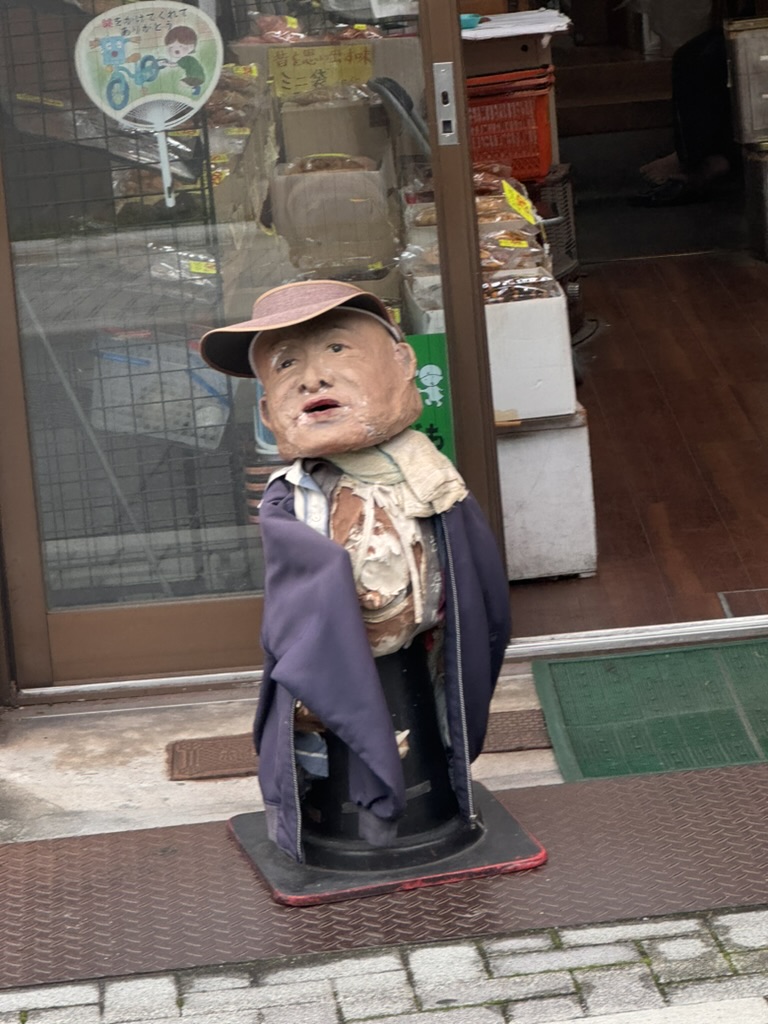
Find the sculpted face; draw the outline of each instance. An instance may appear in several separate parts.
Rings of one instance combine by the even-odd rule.
[[[416,358],[410,344],[395,341],[383,324],[371,317],[351,310],[337,309],[306,323],[260,334],[250,354],[252,367],[265,389],[260,408],[263,422],[274,433],[281,457],[288,461],[296,458],[329,455],[374,446],[398,434],[412,424],[421,412],[421,397],[415,384]]]

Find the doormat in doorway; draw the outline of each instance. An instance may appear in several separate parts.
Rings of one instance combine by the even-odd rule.
[[[248,733],[239,735],[192,738],[171,742],[167,747],[167,765],[169,778],[174,781],[241,777],[256,775],[258,767],[258,758],[255,752],[252,735]]]
[[[202,780],[256,775],[258,761],[250,734],[229,736],[192,738],[172,742],[166,747],[168,775],[172,781]],[[549,748],[551,744],[540,709],[532,708],[513,711],[491,713],[483,753],[498,753]]]
[[[750,764],[768,761],[768,641],[699,646],[676,650],[579,659],[539,661],[533,664],[534,679],[558,764],[566,780]]]

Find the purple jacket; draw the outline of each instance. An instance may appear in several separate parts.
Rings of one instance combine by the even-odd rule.
[[[265,653],[264,672],[254,730],[259,760],[259,779],[271,833],[280,849],[302,862],[301,819],[294,748],[293,724],[296,701],[304,702],[349,748],[350,799],[385,820],[396,820],[406,809],[403,774],[388,710],[360,613],[349,557],[343,547],[295,518],[292,487],[283,478],[276,478],[266,490],[260,513],[266,569],[262,642]],[[446,585],[444,661],[447,711],[453,762],[453,783],[462,816],[469,821],[474,816],[469,765],[482,751],[491,699],[510,633],[508,583],[496,542],[475,499],[470,495],[435,520]]]

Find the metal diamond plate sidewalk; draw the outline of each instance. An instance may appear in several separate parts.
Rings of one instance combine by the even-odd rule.
[[[310,954],[338,954],[423,943],[466,942],[529,931],[654,916],[753,906],[768,902],[768,765],[597,781],[564,786],[511,790],[496,795],[550,851],[549,864],[530,872],[324,906],[293,909],[275,905],[219,822],[0,846],[0,936],[0,985],[4,988],[182,970]],[[625,950],[629,962],[639,969],[645,955]],[[741,970],[737,961],[729,961],[729,974]]]

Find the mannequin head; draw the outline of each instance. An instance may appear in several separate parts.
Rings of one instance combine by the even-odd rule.
[[[249,349],[249,362],[264,389],[260,410],[262,419],[275,436],[280,454],[285,459],[328,455],[369,447],[383,442],[410,426],[421,413],[421,398],[415,383],[417,367],[414,351],[405,341],[397,340],[380,318],[363,311],[338,307],[312,320],[256,335]]]
[[[351,284],[333,280],[314,280],[289,283],[264,293],[255,301],[251,320],[209,331],[201,341],[201,355],[212,367],[230,375],[260,379],[264,393],[260,406],[262,420],[275,436],[281,457],[288,460],[300,457],[317,457],[375,446],[403,431],[419,417],[423,403],[416,383],[417,363],[415,354],[379,298]]]

